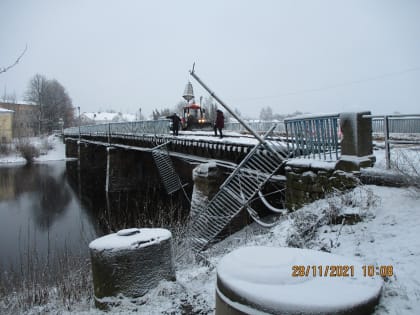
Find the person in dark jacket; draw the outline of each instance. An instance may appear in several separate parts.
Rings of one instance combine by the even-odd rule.
[[[222,111],[218,109],[216,112],[216,119],[214,127],[215,136],[217,136],[217,130],[219,131],[220,137],[221,138],[223,138],[222,130],[224,127],[224,116]]]
[[[180,125],[181,120],[179,116],[175,113],[172,115],[166,117],[172,120],[172,127],[173,135],[178,136],[178,133]]]

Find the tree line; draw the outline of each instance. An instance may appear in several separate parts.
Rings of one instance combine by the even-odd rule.
[[[55,79],[47,79],[44,75],[36,74],[29,82],[29,84],[25,94],[25,101],[38,106],[39,116],[38,115],[39,133],[50,132],[55,129],[59,129],[61,122],[65,128],[74,124],[74,110],[72,101],[65,88]]]

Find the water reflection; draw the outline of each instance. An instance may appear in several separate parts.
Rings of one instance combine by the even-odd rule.
[[[167,194],[162,183],[150,153],[142,153],[140,161],[136,166],[135,174],[138,187],[105,193],[105,171],[103,167],[93,167],[85,168],[82,172],[78,172],[77,162],[67,162],[67,171],[70,178],[70,185],[77,194],[92,221],[99,225],[98,235],[117,231],[124,228],[135,227],[169,227],[175,223],[184,221],[189,212],[190,204],[183,191],[179,191],[171,195]],[[193,165],[178,160],[174,162],[183,183],[187,183],[185,190],[186,195],[190,197],[192,192],[192,180],[191,176]],[[122,183],[119,187],[124,187]]]
[[[46,260],[49,264],[53,252],[58,249],[70,252],[87,252],[87,243],[96,236],[94,225],[81,206],[76,196],[68,184],[64,162],[26,166],[0,167],[0,266],[7,269],[7,265],[20,266],[31,259]]]
[[[97,237],[123,228],[134,227],[169,227],[184,220],[189,213],[189,203],[182,190],[169,196],[165,190],[150,155],[142,156],[138,171],[139,176],[136,190],[105,192],[105,170],[103,165],[88,168],[79,173],[78,161],[60,162],[27,166],[0,167],[0,271],[12,267],[17,270],[36,260],[38,266],[44,262],[53,267],[60,255],[65,254],[88,256],[88,243]],[[192,187],[191,171],[193,166],[180,161],[175,161],[176,166],[180,171],[183,183],[188,183],[185,193],[191,197]]]

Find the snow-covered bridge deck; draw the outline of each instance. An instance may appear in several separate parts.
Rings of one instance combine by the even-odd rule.
[[[149,151],[154,147],[169,142],[168,147],[171,155],[175,155],[179,157],[199,162],[203,162],[212,159],[238,164],[258,142],[254,137],[234,132],[225,132],[223,138],[216,137],[212,131],[180,131],[178,136],[174,136],[169,133],[141,133],[119,132],[107,133],[109,132],[84,132],[82,128],[79,136],[78,128],[74,128],[64,133],[64,135],[67,147],[71,146],[71,143],[77,144],[78,141],[85,143],[135,150],[144,151]],[[67,156],[71,156],[75,157],[76,152],[71,153],[71,149],[67,151]],[[284,138],[279,137],[273,139],[282,142]]]

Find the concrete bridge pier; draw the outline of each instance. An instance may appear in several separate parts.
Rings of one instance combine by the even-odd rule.
[[[141,157],[141,153],[134,150],[127,150],[110,146],[106,148],[107,153],[106,160],[106,177],[105,190],[106,192],[121,191],[136,190],[141,185],[141,181],[143,177],[143,164]]]
[[[66,138],[65,141],[65,154],[66,158],[79,158],[79,154],[78,141],[74,139],[68,138]]]

